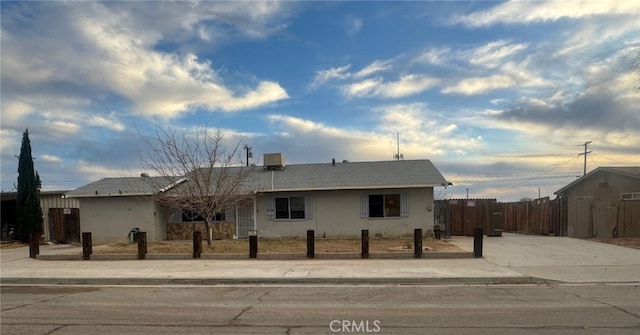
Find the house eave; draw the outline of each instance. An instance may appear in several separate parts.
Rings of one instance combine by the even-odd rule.
[[[95,195],[91,194],[77,195],[64,195],[65,198],[100,198],[117,197],[148,196],[153,196],[153,193],[129,193],[125,194],[101,194]]]

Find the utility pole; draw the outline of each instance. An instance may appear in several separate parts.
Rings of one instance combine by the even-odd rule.
[[[588,145],[589,144],[593,142],[591,141],[589,141],[579,146],[584,146],[584,152],[577,155],[579,156],[584,155],[584,161],[583,176],[586,175],[587,156],[588,154],[592,152],[593,151],[587,151]]]
[[[245,144],[244,147],[243,147],[246,152],[246,166],[249,166],[249,159],[252,158],[252,154],[251,149],[253,149],[249,146]]]
[[[466,188],[466,199],[469,199],[469,188]]]

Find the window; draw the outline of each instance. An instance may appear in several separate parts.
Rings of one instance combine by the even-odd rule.
[[[625,193],[621,194],[621,199],[624,200],[635,200],[640,199],[640,192],[635,192],[631,193]]]
[[[360,216],[362,219],[375,218],[409,218],[409,192],[400,192],[402,193],[380,194],[361,193]]]
[[[400,217],[401,211],[401,198],[400,194],[387,194],[383,195],[373,194],[369,196],[369,218],[386,217]]]
[[[305,219],[305,197],[283,197],[279,198],[275,198],[275,215],[276,219]]]

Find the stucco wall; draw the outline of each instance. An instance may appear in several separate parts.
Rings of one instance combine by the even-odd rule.
[[[568,236],[573,237],[582,238],[593,237],[594,233],[593,220],[591,211],[582,207],[578,202],[589,202],[589,200],[580,200],[577,198],[589,197],[593,197],[592,204],[598,207],[606,207],[620,201],[622,193],[640,192],[640,180],[604,171],[600,171],[582,182],[575,185],[570,189],[566,193],[568,217]]]
[[[257,199],[257,225],[259,237],[273,237],[292,236],[305,237],[308,229],[314,229],[317,236],[321,237],[348,236],[360,236],[361,229],[368,229],[370,236],[391,236],[412,235],[415,228],[422,228],[425,235],[430,234],[434,225],[433,204],[433,188],[422,188],[418,189],[404,189],[325,191],[286,193],[276,193],[262,196]],[[409,216],[393,218],[361,218],[361,200],[363,194],[396,194],[407,192]],[[267,196],[279,197],[284,196],[304,196],[311,195],[313,200],[313,217],[309,220],[278,220],[268,221],[267,216]]]
[[[166,225],[165,216],[150,197],[101,197],[97,198],[80,198],[80,204],[82,209],[80,212],[80,223],[82,232],[92,232],[92,240],[94,244],[122,242],[127,241],[127,236],[131,228],[137,227],[142,231],[146,231],[148,241],[166,240]]]

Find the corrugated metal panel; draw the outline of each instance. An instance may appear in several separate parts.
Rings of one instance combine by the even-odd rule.
[[[42,209],[43,217],[43,233],[45,237],[45,240],[50,240],[51,234],[51,224],[49,221],[49,210],[53,208],[80,208],[79,199],[73,198],[61,197],[65,193],[46,193],[40,195],[40,205]]]

